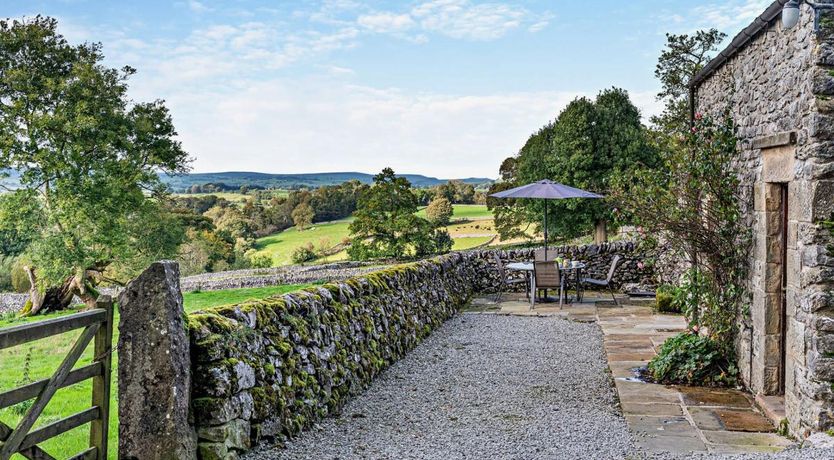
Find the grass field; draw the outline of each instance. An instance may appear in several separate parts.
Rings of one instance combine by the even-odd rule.
[[[21,378],[29,355],[29,379],[34,381],[50,377],[81,331],[77,330],[24,345],[0,351],[0,392],[9,390],[22,384]],[[215,306],[239,303],[249,299],[257,299],[301,289],[310,285],[287,285],[282,286],[187,293],[183,294],[185,310],[189,312]],[[59,390],[46,408],[36,424],[36,428],[89,408],[91,399],[90,380]],[[85,449],[88,441],[89,425],[85,425],[46,442],[40,445],[56,458],[67,458]],[[110,419],[109,458],[116,458],[118,426],[116,392],[116,369],[114,369],[111,399],[111,407],[114,412]],[[8,327],[58,316],[58,313],[34,318],[18,319],[12,318],[0,319],[0,328]],[[15,426],[21,417],[13,407],[0,410],[0,419],[8,425]],[[92,344],[75,366],[79,367],[90,364],[92,356]],[[118,328],[114,328],[114,348],[118,337]],[[118,311],[115,316],[115,324],[119,322]],[[20,459],[24,457],[16,456],[11,458]],[[114,366],[118,360],[114,357]]]
[[[336,246],[349,237],[349,229],[350,219],[317,224],[306,230],[302,231],[292,228],[257,240],[255,246],[258,253],[268,255],[272,258],[274,266],[292,265],[291,254],[297,248],[312,242],[317,249],[323,245],[330,247]],[[448,227],[450,234],[455,240],[453,249],[458,250],[468,249],[485,244],[490,241],[495,233],[491,212],[483,205],[454,205],[453,223]],[[339,261],[348,259],[346,251],[341,251],[324,259],[317,260],[316,263]],[[417,214],[425,219],[425,209],[421,209]]]
[[[234,192],[218,192],[214,193],[176,193],[175,196],[180,197],[197,197],[213,195],[231,202],[240,203],[245,201],[251,197],[251,195]],[[289,191],[285,190],[271,190],[270,192],[274,195],[280,197],[286,197],[289,195]]]
[[[493,218],[492,212],[488,210],[485,205],[464,205],[458,204],[453,206],[453,212],[452,221],[469,220],[489,220]],[[426,219],[426,208],[423,208],[418,211],[417,215]]]
[[[293,228],[256,240],[255,247],[259,254],[266,254],[273,258],[273,266],[281,266],[293,264],[291,259],[292,253],[296,248],[312,243],[317,248],[322,246],[331,247],[339,244],[350,235],[348,228],[350,221],[349,219],[326,223],[318,223],[307,229],[302,231]],[[341,253],[327,258],[328,261],[344,260],[346,253]]]

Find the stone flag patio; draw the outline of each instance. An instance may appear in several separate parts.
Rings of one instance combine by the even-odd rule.
[[[554,304],[539,304],[532,311],[526,299],[508,295],[499,305],[488,299],[480,299],[473,302],[473,310],[490,314],[528,316],[554,316],[581,322],[596,322],[602,328],[604,348],[625,419],[636,445],[644,451],[681,453],[696,452],[721,454],[767,452],[779,452],[794,442],[777,434],[775,427],[785,414],[771,413],[772,421],[760,411],[749,394],[734,390],[660,385],[642,382],[637,378],[636,369],[645,366],[666,339],[687,329],[686,323],[681,315],[656,314],[650,303],[619,298],[623,307],[616,307],[608,297],[587,295],[584,303],[570,305],[560,308]]]

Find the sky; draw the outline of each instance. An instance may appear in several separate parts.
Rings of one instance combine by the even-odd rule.
[[[645,118],[660,111],[654,69],[667,33],[685,33],[714,26],[732,37],[764,10],[771,0],[527,0],[417,0],[413,1],[309,0],[288,1],[246,0],[123,1],[119,0],[2,0],[0,17],[21,18],[41,14],[58,18],[60,32],[72,42],[101,42],[109,67],[132,66],[139,71],[130,81],[130,97],[135,101],[166,100],[185,150],[193,157],[193,172],[242,171],[281,173],[360,171],[374,173],[388,166],[400,173],[414,173],[443,178],[496,177],[501,160],[518,152],[528,137],[558,114],[572,100],[614,86],[626,89]]]

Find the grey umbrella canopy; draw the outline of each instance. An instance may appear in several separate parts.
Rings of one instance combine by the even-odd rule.
[[[526,198],[550,200],[557,199],[582,198],[589,198],[596,199],[603,198],[603,196],[590,192],[553,182],[549,180],[543,180],[504,191],[490,195],[496,198]],[[547,206],[545,204],[544,221],[545,257],[547,257]]]

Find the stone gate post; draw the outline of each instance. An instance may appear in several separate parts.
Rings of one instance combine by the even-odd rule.
[[[124,289],[119,298],[120,316],[118,350],[119,458],[143,460],[196,459],[196,434],[189,422],[190,388],[191,384],[189,341],[186,329],[183,301],[179,283],[179,268],[177,262],[164,261],[154,263]]]

